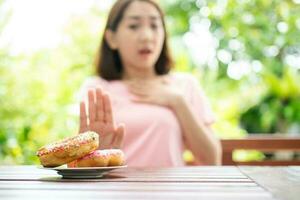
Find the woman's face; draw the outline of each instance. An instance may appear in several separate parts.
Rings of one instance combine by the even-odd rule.
[[[154,6],[149,3],[140,1],[135,1],[129,5],[125,12],[122,20],[121,20],[116,32],[113,35],[115,46],[119,53],[124,67],[133,70],[154,70],[154,66],[157,61],[160,54],[161,53],[165,35],[162,20],[159,12]]]

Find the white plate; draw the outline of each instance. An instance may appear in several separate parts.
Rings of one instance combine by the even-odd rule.
[[[65,166],[61,166],[52,168],[39,167],[39,168],[49,170],[53,170],[57,171],[58,174],[63,176],[63,178],[81,179],[82,178],[99,178],[103,177],[104,174],[112,170],[119,169],[127,167],[126,165],[122,166],[101,167],[89,167],[71,168],[67,168],[67,166],[63,165]]]

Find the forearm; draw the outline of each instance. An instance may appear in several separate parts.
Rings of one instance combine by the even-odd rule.
[[[195,156],[202,159],[203,163],[209,165],[221,165],[221,147],[220,142],[215,136],[210,128],[205,125],[202,121],[198,119],[186,101],[182,96],[178,96],[174,98],[171,107],[177,116],[183,131],[186,142],[188,146]]]

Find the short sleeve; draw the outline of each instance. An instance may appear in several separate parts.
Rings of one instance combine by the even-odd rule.
[[[211,108],[211,106],[208,99],[196,78],[192,76],[189,76],[188,86],[189,90],[189,95],[192,108],[196,113],[197,117],[199,117],[202,121],[203,119],[204,124],[209,125],[213,124],[215,121],[215,117]]]

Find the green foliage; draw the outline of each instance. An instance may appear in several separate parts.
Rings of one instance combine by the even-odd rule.
[[[300,122],[300,87],[299,83],[300,78],[300,74],[287,69],[283,73],[281,77],[277,77],[276,75],[272,74],[266,74],[265,77],[266,84],[269,86],[267,93],[263,96],[259,103],[249,108],[248,110],[241,114],[241,123],[244,128],[248,131],[252,133],[276,133],[274,132],[286,133],[292,131],[291,129]]]
[[[93,58],[99,43],[100,28],[97,35],[94,27],[89,25],[89,21],[96,21],[101,22],[100,16],[92,14],[83,18],[79,18],[73,17],[69,25],[65,29],[64,37],[67,42],[62,44],[55,49],[43,49],[28,55],[23,54],[16,56],[12,56],[7,48],[0,50],[0,148],[0,164],[11,164],[15,163],[24,164],[29,164],[38,163],[37,158],[35,154],[38,148],[47,143],[68,136],[76,134],[78,127],[78,103],[76,99],[76,95],[83,81],[88,75],[92,73],[92,66]]]
[[[244,132],[236,128],[240,122],[247,132],[261,132],[265,133],[280,132],[287,132],[299,122],[299,110],[300,90],[299,86],[300,72],[295,63],[288,63],[288,56],[300,56],[300,36],[299,31],[300,5],[293,1],[263,1],[257,0],[253,1],[243,0],[213,1],[190,1],[174,1],[165,7],[166,13],[171,16],[175,15],[181,18],[178,24],[170,20],[171,26],[178,31],[172,34],[181,34],[191,30],[192,25],[208,20],[210,31],[219,44],[216,49],[217,55],[214,61],[218,64],[213,71],[208,64],[200,66],[195,63],[193,72],[197,74],[207,92],[212,99],[213,105],[220,120],[216,125],[216,129],[222,137],[240,136]],[[236,79],[230,77],[230,63],[244,61],[253,66],[249,74]],[[224,62],[217,54],[221,51],[226,51],[231,57],[231,62]],[[222,123],[230,121],[231,128],[231,134],[224,134],[224,127],[228,126]],[[188,22],[188,18],[190,22],[182,26],[181,20]],[[238,67],[241,69],[246,67],[243,63]],[[294,132],[300,132],[299,125]]]

